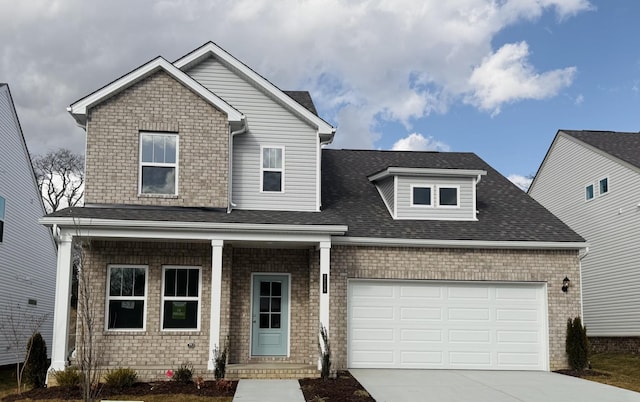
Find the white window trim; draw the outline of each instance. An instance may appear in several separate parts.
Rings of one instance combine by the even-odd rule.
[[[415,184],[410,184],[410,208],[435,208],[435,188],[433,185]],[[431,204],[414,204],[414,188],[429,188],[431,191]]]
[[[437,188],[436,200],[436,204],[438,208],[447,209],[457,209],[461,208],[460,201],[460,185],[438,185]],[[456,190],[456,205],[440,205],[440,190],[443,188],[455,188]]]
[[[603,196],[609,194],[610,190],[610,180],[608,176],[607,176],[600,178],[597,182],[597,187],[596,185],[598,192],[597,196]],[[600,192],[600,184],[602,180],[606,180],[607,182],[607,192],[603,193]],[[595,192],[594,194],[594,199],[595,197]]]
[[[260,193],[271,194],[285,194],[285,146],[277,145],[262,145],[260,148],[260,187]],[[281,149],[282,153],[282,167],[278,169],[279,168],[264,168],[263,166],[264,148],[269,149]],[[265,171],[277,172],[281,172],[281,191],[265,191],[263,188],[263,180]]]
[[[584,194],[583,192],[585,202],[587,202],[591,201],[595,199],[597,194],[596,193],[596,187],[594,183],[589,183],[585,185],[584,186]],[[591,186],[592,188],[592,196],[591,198],[587,198],[587,188]]]
[[[139,136],[139,157],[138,161],[139,167],[138,178],[138,196],[147,197],[170,197],[178,195],[179,175],[179,151],[180,147],[179,140],[179,134],[172,132],[160,132],[140,131]],[[142,162],[142,135],[161,136],[171,135],[176,137],[176,163]],[[143,166],[154,167],[173,167],[175,170],[175,177],[174,192],[173,194],[153,193],[142,193],[142,170]]]
[[[148,306],[147,299],[149,278],[147,265],[123,264],[109,264],[107,267],[107,277],[105,307],[105,330],[109,332],[142,332],[146,331],[147,306]],[[110,296],[110,279],[111,277],[110,272],[112,268],[131,268],[136,269],[143,268],[145,271],[145,279],[144,296]],[[142,328],[109,328],[109,302],[113,300],[141,300],[144,302],[143,311],[143,323]]]
[[[2,204],[3,208],[0,215],[0,223],[1,221],[3,225],[2,228],[2,232],[0,232],[0,243],[1,245],[4,241],[4,237],[6,230],[6,207],[7,201],[5,197],[1,196],[0,195],[0,199],[3,201]]]
[[[202,304],[202,266],[164,265],[163,265],[162,268],[161,295],[160,318],[160,330],[163,332],[195,332],[200,331],[201,326]],[[197,318],[197,324],[196,328],[163,328],[164,318],[164,301],[198,301]],[[172,296],[168,297],[164,295],[166,272],[167,269],[198,269],[198,297],[182,296]]]

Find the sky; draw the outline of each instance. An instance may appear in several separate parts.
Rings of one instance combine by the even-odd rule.
[[[71,104],[159,55],[172,62],[207,42],[216,43],[283,90],[309,90],[320,115],[338,129],[332,148],[473,152],[523,188],[528,185],[527,177],[535,174],[558,129],[640,131],[640,47],[636,44],[640,35],[640,0],[165,0],[161,1],[139,0],[0,0],[0,81],[9,84],[30,153],[41,154],[63,147],[84,154],[85,135],[65,109]]]

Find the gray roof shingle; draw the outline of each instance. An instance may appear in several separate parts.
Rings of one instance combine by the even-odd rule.
[[[322,212],[294,212],[278,211],[234,210],[230,213],[217,209],[177,207],[155,207],[110,205],[67,209],[52,213],[51,217],[68,216],[105,219],[192,222],[245,223],[308,225],[348,225],[347,236],[360,237],[444,240],[563,242],[583,242],[582,238],[547,210],[483,161],[473,153],[408,152],[398,151],[342,150],[324,149],[322,155]],[[477,197],[478,221],[393,220],[374,184],[368,180],[367,176],[388,167],[407,167],[475,169],[488,171],[477,187]]]
[[[583,142],[599,149],[636,167],[640,167],[640,133],[630,132],[594,131],[562,130],[558,131],[564,133]]]
[[[282,91],[287,95],[304,107],[315,115],[317,116],[318,114],[310,94],[308,91]]]

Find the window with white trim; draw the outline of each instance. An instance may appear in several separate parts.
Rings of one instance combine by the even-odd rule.
[[[5,208],[6,204],[5,200],[6,199],[1,196],[0,197],[0,243],[4,242],[3,241],[4,226],[5,218]]]
[[[432,206],[433,202],[432,197],[433,191],[432,187],[428,186],[417,186],[411,185],[411,206]]]
[[[114,330],[143,330],[145,327],[145,312],[147,288],[147,266],[135,265],[109,265],[108,270],[107,297],[107,329]]]
[[[266,192],[284,192],[284,147],[261,147],[261,191]]]
[[[594,197],[594,185],[592,184],[585,186],[585,198],[587,201],[593,199]]]
[[[603,195],[607,193],[608,193],[609,189],[608,182],[608,178],[604,178],[599,180],[599,195]]]
[[[162,324],[162,330],[199,330],[200,321],[200,317],[201,272],[201,267],[164,266],[163,271]]]
[[[139,190],[140,194],[177,195],[177,183],[178,135],[170,133],[158,133],[142,132],[140,135],[140,155]]]
[[[438,206],[453,207],[459,206],[459,187],[451,187],[439,186],[438,189]]]

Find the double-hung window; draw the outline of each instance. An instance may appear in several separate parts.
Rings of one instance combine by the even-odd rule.
[[[284,192],[284,147],[265,147],[261,147],[261,191],[266,192]]]
[[[114,330],[144,330],[145,326],[145,311],[147,288],[147,266],[133,265],[110,265],[108,268],[107,301],[107,328]]]
[[[6,206],[5,200],[6,199],[1,196],[0,197],[0,243],[4,242],[3,241],[4,226],[5,218],[5,204]]]
[[[173,195],[177,194],[177,175],[178,147],[178,135],[170,133],[156,133],[142,132],[140,135],[140,184],[139,193],[144,194]]]
[[[200,323],[199,315],[200,307],[201,281],[201,269],[196,267],[164,266],[163,269],[163,296],[162,329],[169,330],[198,330]]]

